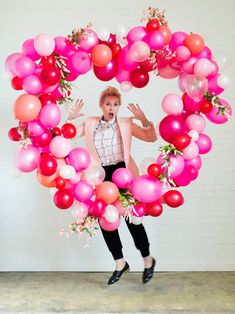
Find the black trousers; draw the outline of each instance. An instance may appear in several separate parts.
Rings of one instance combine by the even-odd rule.
[[[145,257],[149,256],[150,252],[149,251],[149,244],[150,246],[148,239],[147,234],[143,225],[144,224],[135,225],[126,220],[125,220],[128,228],[133,238],[135,246],[140,252],[143,257]],[[123,258],[122,247],[123,249],[122,244],[120,239],[118,230],[110,231],[103,230],[100,226],[105,241],[109,250],[111,253],[115,261],[116,260],[122,258]],[[112,175],[115,170],[122,167],[126,167],[125,162],[121,162],[119,163],[114,165],[106,166],[103,167],[105,171],[106,175],[104,181],[112,181]]]

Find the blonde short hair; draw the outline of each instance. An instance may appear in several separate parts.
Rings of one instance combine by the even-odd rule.
[[[99,104],[102,105],[105,100],[106,97],[109,96],[113,96],[117,97],[119,101],[119,105],[121,105],[121,95],[118,90],[117,88],[111,86],[107,86],[109,87],[106,87],[106,89],[102,91],[100,95]]]

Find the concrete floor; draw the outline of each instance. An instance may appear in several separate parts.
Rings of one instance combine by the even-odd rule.
[[[111,273],[50,272],[2,272],[0,275],[0,313],[97,313],[159,313],[163,314],[170,313],[178,314],[187,313],[191,314],[198,313],[216,313],[220,314],[235,313],[235,272],[156,272],[151,282],[145,285],[141,283],[141,273],[133,273],[124,274],[120,281],[110,287],[106,283]]]

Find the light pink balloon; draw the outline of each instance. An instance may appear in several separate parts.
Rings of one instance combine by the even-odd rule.
[[[61,119],[61,112],[59,106],[56,104],[51,103],[46,105],[41,109],[39,116],[40,119],[44,125],[51,128],[56,126],[60,123]]]
[[[162,191],[162,182],[147,175],[141,175],[134,179],[134,180],[131,186],[131,192],[135,198],[141,202],[146,203],[150,203],[160,198]]]
[[[145,27],[141,26],[136,26],[134,27],[128,32],[127,37],[126,36],[128,42],[130,43],[128,44],[132,44],[138,41],[144,40],[142,39],[147,35],[147,31],[146,31]]]
[[[130,71],[122,69],[122,67],[119,67],[118,71],[116,75],[116,80],[120,83],[124,82],[125,81],[129,82],[130,80]]]
[[[52,54],[54,50],[55,46],[55,42],[53,37],[48,34],[39,34],[34,40],[34,47],[37,53],[41,56],[48,56]]]
[[[183,46],[180,46],[176,48],[176,56],[179,61],[184,61],[188,60],[191,54],[189,49],[187,47]]]
[[[34,61],[38,60],[40,57],[38,53],[36,51],[34,47],[34,39],[28,39],[24,41],[22,47],[22,53],[23,55],[28,57],[32,59]]]
[[[163,99],[161,104],[164,111],[165,112],[168,114],[170,114],[177,115],[181,113],[183,109],[183,102],[181,97],[176,94],[167,94]]]
[[[191,114],[193,115],[189,115],[186,119],[186,126],[187,126],[189,130],[195,130],[200,133],[205,129],[206,123],[205,118],[198,114]]]
[[[116,170],[115,170],[112,176],[112,180],[115,185],[119,188],[123,188],[124,189],[129,187],[133,181],[133,177],[134,178],[132,173],[129,169],[125,168],[120,168]]]
[[[159,76],[165,79],[172,79],[178,77],[180,73],[180,70],[174,68],[169,64],[166,65],[166,66],[159,68],[158,72]]]
[[[188,75],[189,74],[185,73],[181,72],[178,79],[178,86],[180,90],[184,93],[185,91],[185,85],[186,79]]]
[[[43,85],[41,81],[38,77],[39,76],[34,75],[30,75],[24,78],[22,86],[25,91],[29,94],[36,95],[40,94],[43,88]]]
[[[165,38],[162,32],[158,30],[154,30],[156,31],[149,32],[143,39],[149,46],[149,48],[154,50],[159,49],[163,47],[165,42]]]
[[[68,139],[61,136],[57,136],[53,138],[50,143],[49,146],[50,151],[53,155],[54,156],[58,158],[63,158],[67,156],[70,153],[71,149],[71,141]]]
[[[23,172],[30,172],[37,168],[38,163],[40,156],[40,151],[34,146],[30,144],[26,145],[28,146],[25,146],[16,152],[14,160],[17,168],[18,169]]]
[[[182,71],[188,74],[193,74],[193,71],[194,65],[198,59],[194,57],[190,57],[187,61],[181,63],[181,67]]]
[[[170,41],[169,45],[170,49],[174,52],[178,46],[182,46],[186,37],[188,36],[187,33],[183,32],[174,32],[172,35],[171,41]]]
[[[80,41],[80,47],[86,52],[90,52],[94,46],[95,47],[99,42],[99,39],[97,35],[94,31],[90,31],[86,34],[85,38]]]
[[[219,69],[217,63],[215,61],[211,61],[211,72],[208,78],[209,79],[213,77],[218,74]]]
[[[5,61],[4,66],[5,64],[5,69],[15,75],[16,73],[15,66],[15,62],[18,58],[22,56],[22,54],[18,52],[16,53],[12,53],[14,54],[9,55]]]
[[[199,149],[199,154],[206,154],[211,150],[212,146],[212,141],[209,136],[208,136],[205,134],[199,134],[199,138],[198,139],[195,143],[198,145]]]
[[[86,217],[88,214],[88,206],[85,204],[81,202],[75,202],[70,208],[72,215],[76,220],[78,219],[82,219]]]
[[[28,124],[28,129],[30,137],[31,136],[38,136],[44,133],[45,129],[45,127],[41,122],[41,121],[37,119],[37,120],[30,121]]]
[[[194,65],[193,70],[195,75],[199,76],[208,77],[210,75],[212,68],[210,60],[209,60],[206,58],[202,58],[198,60],[197,60],[195,64]]]
[[[190,160],[185,160],[185,165],[190,165],[194,166],[199,170],[201,168],[202,164],[202,159],[200,155],[199,155],[194,158]]]
[[[36,66],[36,65],[32,60],[31,58],[24,56],[20,56],[22,57],[17,58],[15,62],[15,72],[17,76],[21,78],[25,78],[27,76],[31,75],[35,72]]]
[[[73,166],[77,171],[81,171],[87,168],[90,164],[91,160],[90,156],[88,152],[85,148],[79,147],[72,149],[68,156],[68,160],[69,164]]]
[[[150,55],[150,49],[148,44],[143,41],[136,41],[138,42],[134,42],[130,48],[129,54],[132,60],[136,62],[142,62],[146,60],[147,60]]]
[[[184,158],[180,155],[175,155],[177,156],[171,155],[170,158],[169,167],[168,165],[169,173],[171,178],[174,178],[180,175],[184,168]],[[157,159],[157,164],[162,165],[166,161],[162,158],[164,158],[162,154],[160,154]],[[164,171],[166,170],[166,166],[164,167],[162,167],[162,171]]]
[[[101,228],[107,231],[112,231],[117,230],[120,225],[120,221],[121,223],[120,216],[118,220],[112,223],[108,222],[105,218],[106,217],[102,217],[100,218],[99,219],[99,223]]]
[[[92,196],[94,191],[92,185],[90,185],[87,181],[83,180],[81,180],[76,184],[75,184],[73,188],[73,192],[74,196],[77,201],[82,202],[89,200]]]
[[[197,157],[197,156],[199,153],[199,149],[196,143],[195,142],[191,142],[186,148],[181,151],[183,151],[183,155],[184,159],[189,160],[193,159],[193,158]]]

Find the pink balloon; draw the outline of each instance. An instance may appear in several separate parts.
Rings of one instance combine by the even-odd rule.
[[[52,54],[54,50],[55,46],[55,42],[53,38],[53,37],[48,34],[39,34],[34,40],[34,47],[37,53],[41,56],[48,56]]]
[[[155,50],[159,49],[163,47],[165,42],[165,38],[162,32],[158,30],[154,30],[156,31],[149,32],[143,39],[149,46],[151,50],[152,49]]]
[[[138,65],[138,63],[132,60],[129,54],[129,46],[125,46],[122,50],[119,56],[118,61],[120,62],[118,62],[123,69],[126,70],[130,71],[136,69]]]
[[[62,36],[58,36],[54,38],[55,43],[55,47],[54,52],[55,52],[61,55],[65,55],[64,54],[67,48],[67,38],[66,38]]]
[[[22,56],[22,54],[17,52],[18,53],[14,53],[10,55],[9,55],[5,61],[5,69],[15,75],[16,73],[15,66],[15,62],[18,58]]]
[[[127,211],[125,207],[124,208],[120,200],[118,199],[113,203],[111,204],[116,207],[118,209],[119,215],[124,216],[126,215],[126,211]]]
[[[182,71],[188,74],[193,74],[193,71],[194,65],[197,61],[198,59],[195,57],[190,57],[188,60],[181,63],[181,67]]]
[[[28,57],[32,59],[34,61],[38,60],[40,57],[38,53],[36,51],[34,47],[34,39],[28,39],[24,41],[22,47],[22,53],[23,55]]]
[[[125,82],[123,81],[128,81],[129,83],[130,79],[130,71],[122,69],[122,68],[121,66],[118,70],[118,71],[116,75],[116,80],[120,83]]]
[[[232,115],[232,110],[231,106],[228,102],[223,99],[218,99],[218,100],[222,105],[222,107],[225,106],[228,108],[225,111],[224,116],[221,112],[219,113],[218,114],[218,110],[217,106],[213,106],[212,110],[207,114],[206,113],[206,118],[212,122],[216,124],[222,124],[227,122],[228,121],[228,117]]]
[[[25,91],[29,94],[36,95],[40,94],[43,88],[43,85],[41,81],[38,77],[39,76],[34,75],[30,75],[24,78],[22,86]]]
[[[165,79],[172,79],[178,77],[180,74],[180,70],[174,68],[169,64],[166,65],[166,66],[159,68],[158,72],[159,76]]]
[[[106,220],[105,217],[101,217],[100,219],[99,217],[99,223],[101,228],[107,231],[112,231],[117,230],[120,225],[120,221],[121,223],[120,216],[119,219],[116,221],[111,223]]]
[[[175,183],[179,186],[184,186],[188,185],[191,181],[195,180],[198,176],[198,170],[195,166],[191,165],[185,165],[184,169],[180,176],[176,177],[174,180]]]
[[[94,31],[89,31],[84,38],[84,39],[81,40],[80,43],[81,48],[86,52],[90,52],[94,46],[95,47],[98,43],[99,45],[99,39],[97,35]]]
[[[184,159],[189,160],[190,160],[196,157],[199,153],[199,149],[196,143],[195,142],[191,142],[186,148],[181,151],[183,151],[183,155]]]
[[[174,52],[178,46],[182,46],[186,37],[187,37],[187,33],[183,32],[174,32],[172,35],[171,41],[170,41],[169,45],[170,49]]]
[[[162,138],[168,142],[171,142],[173,139],[175,135],[184,133],[186,129],[186,126],[185,121],[182,117],[173,115],[169,115],[162,119],[162,120],[159,125],[159,131]]]
[[[141,202],[146,203],[150,203],[160,198],[162,191],[162,184],[159,180],[155,179],[154,178],[147,175],[141,175],[134,179],[134,180],[131,186],[131,192],[135,198]]]
[[[184,158],[180,155],[175,155],[177,156],[171,155],[170,158],[169,168],[169,173],[171,178],[174,178],[180,175],[184,168]],[[158,164],[162,165],[165,161],[162,154],[160,154],[157,159],[157,164]],[[162,171],[165,171],[166,167],[162,167]]]
[[[31,58],[23,56],[22,56],[18,58],[17,58],[15,62],[15,71],[17,76],[21,78],[25,78],[25,77],[30,75],[34,73],[36,68],[36,64],[33,62]]]
[[[194,166],[199,170],[201,168],[202,164],[202,159],[200,155],[199,155],[194,158],[190,160],[185,160],[185,165],[190,165]]]
[[[112,176],[112,180],[115,185],[119,188],[123,188],[124,189],[129,187],[133,181],[133,177],[134,178],[132,173],[129,169],[125,168],[120,168],[116,170],[115,170]]]
[[[15,164],[18,169],[23,172],[30,172],[37,168],[38,162],[40,157],[40,153],[38,149],[32,145],[31,144],[27,144],[29,145],[25,146],[16,152],[14,160],[15,160]]]
[[[176,94],[167,94],[163,99],[161,104],[164,111],[168,114],[177,115],[181,113],[183,109],[183,102],[181,97]]]
[[[32,136],[36,136],[40,135],[45,131],[45,127],[41,122],[41,121],[37,119],[38,120],[34,120],[30,122],[29,121],[28,127],[29,135]]]
[[[79,74],[84,74],[88,72],[91,68],[92,64],[90,56],[85,52],[83,51],[78,51],[73,54],[70,60],[70,64],[73,70],[74,70]]]
[[[186,126],[187,126],[189,130],[195,130],[200,133],[205,129],[206,123],[205,118],[202,116],[198,114],[192,114],[187,117],[185,123],[186,121]]]
[[[178,46],[176,49],[176,56],[179,61],[184,61],[188,60],[191,54],[190,50],[187,47],[183,46]]]
[[[208,136],[205,134],[199,134],[199,138],[198,139],[195,143],[198,145],[199,149],[199,154],[205,154],[209,152],[211,150],[212,146],[212,141],[209,136]]]
[[[56,126],[60,123],[61,119],[61,112],[59,106],[56,104],[51,103],[46,105],[41,109],[39,116],[40,119],[44,125],[51,128]]]
[[[68,160],[69,164],[73,166],[77,171],[81,171],[87,168],[90,164],[91,160],[90,155],[86,149],[84,148],[78,147],[71,150],[68,156]]]
[[[143,41],[135,41],[130,48],[129,54],[132,60],[136,62],[142,62],[146,60],[147,60],[150,55],[150,49],[148,44]]]
[[[194,65],[193,70],[195,75],[199,76],[208,77],[210,75],[212,68],[210,60],[209,60],[206,58],[202,58],[198,60],[197,60],[195,64]]]
[[[61,136],[55,136],[51,141],[49,147],[50,151],[53,155],[54,156],[58,158],[63,158],[67,156],[70,153],[71,149],[71,141],[68,139]]]
[[[218,74],[219,69],[217,63],[215,61],[211,61],[211,71],[209,76],[208,79],[209,80]]]
[[[77,184],[75,184],[73,188],[73,192],[74,196],[77,201],[82,202],[89,200],[92,197],[93,193],[93,189],[92,185],[91,185],[84,180],[80,180]]]
[[[138,41],[144,40],[142,39],[146,36],[147,32],[145,28],[146,27],[140,26],[136,26],[132,28],[128,33],[126,38],[130,45],[131,44],[132,44]]]

